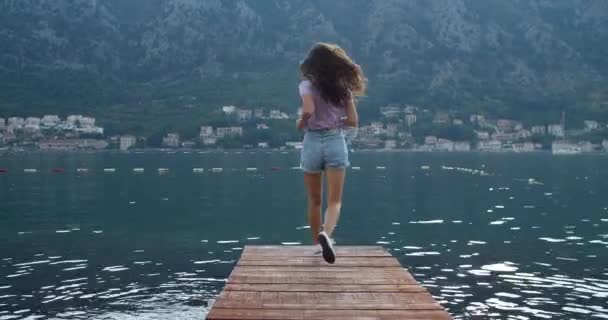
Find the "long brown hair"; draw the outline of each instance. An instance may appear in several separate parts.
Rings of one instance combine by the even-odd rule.
[[[315,88],[319,89],[321,97],[337,106],[344,106],[344,102],[352,93],[352,96],[361,96],[365,94],[367,81],[360,67],[356,64],[353,61],[342,48],[335,44],[323,43],[317,43],[310,51],[307,57],[300,66],[300,71],[303,77],[311,81]]]

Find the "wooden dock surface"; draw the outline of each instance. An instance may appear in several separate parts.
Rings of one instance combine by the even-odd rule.
[[[356,247],[352,246],[336,247],[337,261],[332,265],[325,263],[320,255],[315,253],[315,246],[246,246],[238,263],[229,278],[226,286],[215,302],[206,319],[211,320],[311,320],[376,320],[400,319],[415,320],[447,320],[452,318],[394,257],[382,247]]]

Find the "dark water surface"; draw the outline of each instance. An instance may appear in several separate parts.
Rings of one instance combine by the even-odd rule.
[[[0,192],[0,319],[203,319],[246,244],[308,244],[310,239],[305,213],[305,195],[300,171],[291,168],[298,165],[298,153],[241,152],[193,154],[24,154],[0,156]],[[450,312],[458,319],[608,319],[608,157],[599,155],[555,157],[549,154],[483,154],[355,153],[348,173],[343,214],[336,236],[338,245],[383,245],[391,250]],[[193,168],[204,168],[204,173],[193,173]],[[134,172],[133,168],[145,168],[143,173]],[[223,168],[222,172],[211,172],[213,168]]]

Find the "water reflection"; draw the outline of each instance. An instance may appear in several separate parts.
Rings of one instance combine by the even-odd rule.
[[[308,244],[309,234],[305,213],[305,196],[296,154],[246,153],[237,154],[111,155],[57,155],[48,159],[29,154],[0,159],[0,167],[11,168],[10,174],[0,176],[0,319],[144,319],[201,318],[222,288],[243,247],[249,244]],[[463,155],[355,153],[352,160],[357,169],[348,172],[343,218],[336,234],[338,245],[375,244],[386,246],[457,319],[608,318],[608,254],[608,200],[602,193],[608,186],[605,157],[580,157],[556,158],[549,155]],[[66,168],[60,175],[51,171],[54,167]],[[87,172],[77,172],[76,168],[87,168]],[[271,168],[296,168],[290,171]]]

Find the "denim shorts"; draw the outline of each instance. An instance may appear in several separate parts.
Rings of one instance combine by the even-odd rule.
[[[301,151],[301,167],[304,172],[313,173],[319,173],[329,168],[338,169],[344,169],[349,166],[348,151],[344,133],[341,129],[332,129],[330,130],[324,130],[306,131],[304,136],[303,147]]]

